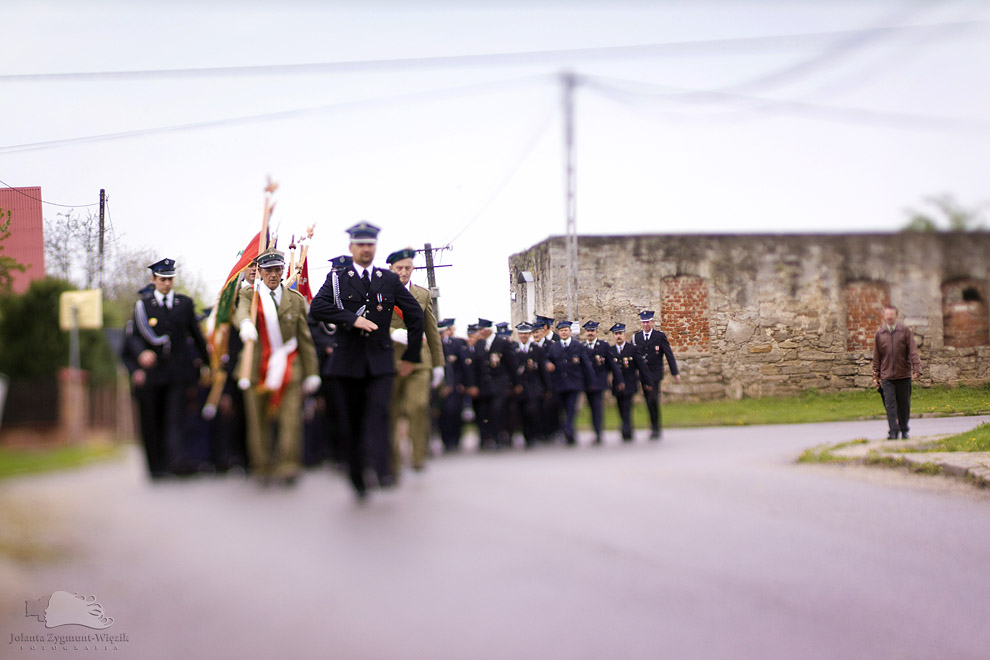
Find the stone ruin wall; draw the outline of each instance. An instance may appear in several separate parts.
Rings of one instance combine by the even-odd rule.
[[[665,384],[667,394],[686,400],[789,395],[807,390],[836,391],[870,387],[873,340],[884,303],[892,303],[900,309],[900,320],[913,329],[923,364],[921,384],[977,384],[990,381],[990,309],[990,233],[911,233],[834,235],[675,235],[578,237],[578,323],[595,318],[606,328],[616,321],[638,330],[640,309],[656,309],[683,372],[682,384]],[[527,291],[518,273],[529,270],[534,277],[535,312],[561,319],[567,316],[565,238],[555,236],[509,259],[513,325],[525,317]]]

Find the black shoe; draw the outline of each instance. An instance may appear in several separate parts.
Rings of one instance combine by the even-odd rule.
[[[909,439],[909,436],[907,432],[903,432],[901,433],[901,437],[904,441],[905,440]]]
[[[652,431],[650,435],[650,440],[654,440],[656,441],[660,440],[661,436],[661,435],[660,431]]]
[[[602,445],[602,439],[599,435],[595,440],[593,444],[596,445]]]
[[[896,433],[889,433],[887,439],[890,440],[897,440],[898,438],[898,433],[894,432]]]

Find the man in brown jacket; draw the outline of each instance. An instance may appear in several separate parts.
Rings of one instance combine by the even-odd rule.
[[[321,385],[316,352],[307,321],[307,307],[305,297],[281,283],[285,266],[284,253],[271,248],[256,258],[259,282],[253,287],[243,287],[239,293],[240,299],[231,321],[243,342],[259,342],[252,350],[250,376],[237,384],[245,393],[245,406],[248,429],[248,445],[252,472],[265,485],[273,479],[286,485],[294,485],[301,471],[302,419],[303,394],[313,394]],[[256,290],[258,298],[258,313],[257,324],[252,323],[249,313]],[[238,362],[244,362],[246,353],[242,351]],[[276,420],[278,428],[276,436],[273,424]]]
[[[889,428],[888,439],[897,439],[900,432],[900,438],[907,439],[909,428],[911,385],[912,377],[916,379],[921,376],[921,366],[919,353],[911,330],[897,322],[898,312],[896,307],[886,306],[883,311],[883,324],[876,333],[874,347],[873,362],[874,384],[881,387]]]
[[[400,281],[411,293],[424,311],[424,340],[422,344],[419,363],[409,375],[396,377],[391,404],[391,425],[394,468],[396,477],[400,475],[402,461],[401,442],[398,432],[398,420],[404,416],[408,422],[408,435],[412,450],[412,468],[417,471],[423,470],[429,453],[430,421],[430,391],[441,383],[444,375],[444,355],[436,319],[433,310],[432,296],[429,289],[410,283],[416,251],[412,248],[406,248],[390,254],[386,260],[392,271],[398,275]],[[400,311],[393,311],[390,327],[394,345],[396,364],[400,361],[408,343],[406,326]]]

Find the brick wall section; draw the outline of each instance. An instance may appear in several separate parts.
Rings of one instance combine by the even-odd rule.
[[[881,323],[883,307],[888,304],[890,299],[889,286],[883,282],[870,281],[850,282],[844,287],[844,295],[846,310],[847,351],[873,352],[875,334]]]
[[[710,349],[710,327],[708,309],[708,282],[700,277],[685,276],[663,279],[661,307],[658,311],[661,315],[660,328],[667,336],[673,350],[697,353],[707,353]]]
[[[943,304],[943,323],[944,345],[959,348],[969,348],[990,344],[990,321],[985,293],[980,283],[973,280],[960,280],[942,284]]]

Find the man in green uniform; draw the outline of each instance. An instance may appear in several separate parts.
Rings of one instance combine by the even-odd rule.
[[[255,259],[259,270],[256,286],[242,288],[239,301],[232,320],[244,342],[258,342],[251,351],[252,363],[250,378],[238,382],[239,388],[246,391],[245,400],[250,458],[253,473],[264,483],[274,479],[287,485],[293,485],[300,473],[302,430],[302,397],[319,389],[321,383],[313,340],[308,326],[306,301],[302,295],[281,283],[285,266],[284,253],[270,248]],[[250,313],[252,298],[257,295],[257,326],[251,322]],[[272,429],[275,421],[278,425],[277,439]]]
[[[409,376],[397,376],[393,392],[391,410],[392,415],[391,422],[395,475],[399,475],[402,461],[401,442],[398,430],[398,420],[404,417],[408,423],[408,435],[412,450],[412,468],[417,471],[423,470],[429,453],[430,419],[429,395],[431,388],[439,387],[444,375],[444,354],[436,319],[433,310],[432,297],[428,289],[411,283],[415,250],[410,247],[389,254],[386,260],[391,269],[423,309],[425,321],[424,333],[425,337],[420,354],[421,359]],[[390,327],[394,346],[396,365],[400,362],[408,343],[406,327],[400,310],[393,310]]]

